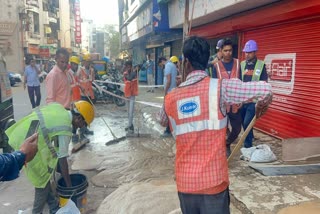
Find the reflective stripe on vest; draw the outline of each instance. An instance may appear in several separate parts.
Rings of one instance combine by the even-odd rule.
[[[220,110],[218,107],[220,105],[218,105],[220,98],[218,94],[219,89],[218,88],[218,81],[214,79],[210,79],[209,88],[209,100],[208,104],[209,114],[209,118],[205,120],[195,121],[190,122],[177,125],[176,124],[175,120],[171,117],[169,115],[169,120],[170,120],[173,131],[172,133],[174,137],[184,134],[194,132],[206,130],[219,130],[227,126],[227,119],[225,116],[223,119],[219,120],[218,114]],[[193,101],[194,100],[198,100],[196,101],[200,102],[199,97],[194,97]],[[176,107],[180,108],[180,105]]]
[[[260,81],[260,77],[264,66],[264,61],[260,60],[257,60],[255,65],[253,74],[252,76],[252,80],[250,81]],[[244,79],[245,71],[246,61],[242,61],[241,64],[241,70],[242,80]]]
[[[233,66],[230,74],[229,75],[225,68],[221,60],[214,64],[214,65],[217,71],[217,78],[221,79],[225,79],[238,78],[239,74],[239,60],[233,58]]]
[[[51,144],[49,136],[49,133],[56,132],[65,131],[69,131],[71,132],[72,130],[70,126],[61,126],[53,127],[48,129],[45,125],[45,122],[44,117],[42,113],[39,108],[35,108],[35,111],[38,117],[40,122],[40,126],[46,143],[53,157],[56,158],[57,156],[57,154],[55,150],[53,145]]]

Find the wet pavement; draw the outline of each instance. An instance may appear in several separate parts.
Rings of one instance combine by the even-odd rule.
[[[89,183],[87,194],[87,213],[112,214],[125,213],[153,213],[168,214],[181,213],[174,180],[174,170],[175,144],[172,138],[159,138],[164,129],[156,120],[159,108],[136,104],[134,123],[135,131],[144,134],[151,134],[148,138],[136,137],[127,137],[124,141],[106,146],[107,142],[114,139],[102,118],[107,122],[117,138],[125,136],[124,129],[127,125],[127,107],[118,107],[113,104],[97,103],[96,108],[96,118],[89,128],[94,131],[94,136],[88,136],[91,142],[78,152],[69,157],[72,172],[79,172],[84,174],[88,177]],[[237,214],[241,213],[248,214],[252,213],[261,214],[276,213],[282,209],[297,204],[313,201],[320,198],[319,175],[304,175],[267,177],[260,174],[248,167],[248,163],[235,158],[229,165],[231,202],[231,214]],[[33,188],[23,175],[18,180],[0,185],[0,202],[1,213],[16,213],[20,210],[28,210],[24,213],[30,213],[33,200]],[[255,132],[256,144],[266,143],[271,146],[273,152],[281,159],[281,141],[259,132]],[[163,89],[159,88],[153,93],[146,93],[147,89],[142,88],[136,100],[152,102],[159,104],[163,102]]]

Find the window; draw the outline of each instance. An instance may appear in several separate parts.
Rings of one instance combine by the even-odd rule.
[[[40,27],[39,18],[39,14],[37,13],[33,13],[33,17],[34,27],[34,33],[39,34],[40,34]]]

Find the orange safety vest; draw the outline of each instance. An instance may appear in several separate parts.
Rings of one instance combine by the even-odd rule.
[[[72,102],[79,101],[81,98],[81,94],[80,87],[78,81],[78,77],[74,75],[73,71],[70,68],[67,73],[70,84],[71,90],[71,100]]]
[[[217,75],[218,79],[225,79],[238,78],[238,80],[240,76],[239,65],[239,60],[234,58],[233,59],[233,66],[230,75],[229,75],[224,66],[221,60],[214,64],[215,68],[217,72]],[[233,113],[237,113],[240,108],[241,108],[241,104],[236,104],[229,106],[228,104],[227,108],[227,112],[231,111],[230,110],[230,107],[232,107],[232,111]]]
[[[227,119],[220,109],[220,87],[221,80],[205,77],[203,80],[187,87],[179,87],[168,93],[165,98],[165,111],[169,119],[172,133],[176,140],[176,157],[175,168],[177,188],[179,192],[188,193],[216,194],[225,190],[229,186],[228,169],[228,165],[226,155],[226,149],[225,142]]]
[[[85,93],[84,95],[82,91],[81,90],[81,94],[84,96],[90,96],[91,99],[94,99],[94,93],[92,87],[92,81],[89,74],[88,76],[86,72],[83,67],[82,69],[81,67],[80,71],[79,76],[79,82],[82,89],[83,89]]]
[[[126,78],[124,78],[124,91],[125,97],[136,96],[138,96],[138,80],[137,78],[130,81],[126,80]],[[124,77],[127,73],[128,72],[124,72]]]

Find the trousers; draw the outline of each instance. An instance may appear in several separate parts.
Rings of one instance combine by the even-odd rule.
[[[130,100],[128,102],[127,100],[128,112],[128,127],[131,127],[133,124],[134,111],[135,101],[135,96],[131,96],[127,98]]]
[[[180,203],[181,210],[183,214],[230,214],[230,207],[229,209],[230,203],[229,191],[227,187],[227,189],[220,193],[216,194],[189,194],[178,192]]]
[[[35,188],[35,194],[33,207],[32,214],[42,214],[45,204],[47,203],[49,208],[50,214],[54,214],[58,211],[59,207],[59,205],[58,201],[53,192],[51,188],[50,182],[49,181],[45,187],[46,188]]]
[[[41,97],[40,86],[28,86],[28,93],[29,97],[32,107],[33,108],[34,108],[40,105]],[[36,96],[36,101],[35,99]]]
[[[255,114],[255,103],[248,103],[243,105],[241,110],[242,118],[242,123],[244,130],[247,128],[253,118],[254,118]],[[245,148],[249,148],[252,147],[253,137],[254,139],[253,130],[254,129],[251,129],[248,135],[245,140],[244,145]]]

